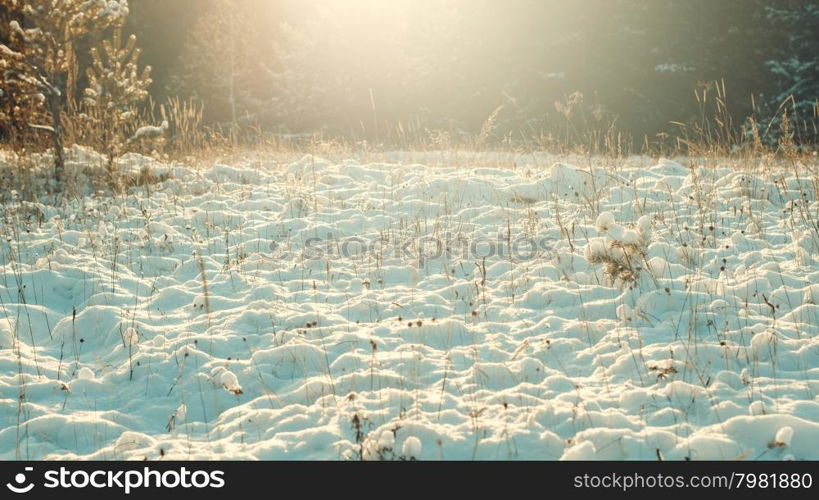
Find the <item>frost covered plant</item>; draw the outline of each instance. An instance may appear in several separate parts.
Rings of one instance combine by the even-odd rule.
[[[788,426],[783,426],[785,427],[780,428],[776,434],[774,441],[769,444],[769,447],[773,448],[778,447],[786,447],[790,445],[793,439],[794,431],[792,427]]]
[[[603,273],[610,278],[613,284],[624,284],[634,282],[638,279],[651,237],[651,219],[648,215],[641,216],[633,228],[626,228],[617,223],[615,218],[611,212],[601,212],[598,217],[595,224],[598,232],[604,236],[590,239],[585,248],[585,259],[592,264],[603,264]]]
[[[219,380],[222,386],[226,391],[235,395],[239,395],[243,394],[243,390],[240,384],[236,375],[231,371],[227,369],[224,369],[221,374]]]
[[[129,368],[129,380],[133,380],[133,353],[139,342],[139,336],[137,330],[132,327],[127,327],[125,331],[121,334],[122,336],[123,344],[128,348]]]
[[[166,426],[166,430],[171,433],[175,428],[177,422],[182,421],[186,418],[187,412],[187,406],[183,401],[177,408],[174,413],[169,416],[167,425]]]
[[[418,438],[410,436],[405,441],[399,453],[396,443],[396,433],[400,427],[388,428],[369,433],[363,429],[371,423],[364,417],[360,417],[357,413],[352,416],[351,426],[355,433],[355,439],[356,449],[346,454],[347,459],[365,461],[407,461],[416,460],[420,456],[421,444]]]

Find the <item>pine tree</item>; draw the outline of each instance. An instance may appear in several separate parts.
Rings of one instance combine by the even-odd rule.
[[[98,33],[112,26],[121,26],[128,12],[127,0],[10,0],[9,8],[14,19],[9,22],[9,44],[0,44],[0,52],[3,58],[3,66],[8,67],[6,78],[22,88],[26,94],[31,93],[37,96],[50,120],[50,124],[27,123],[31,127],[50,133],[54,155],[55,180],[60,184],[64,176],[64,164],[62,115],[68,104],[76,81],[76,66],[75,47],[94,33]]]
[[[110,40],[104,40],[99,48],[91,48],[92,65],[87,69],[88,85],[84,92],[83,107],[83,117],[95,128],[102,131],[102,142],[99,146],[108,158],[107,167],[111,182],[114,178],[114,160],[133,144],[148,135],[158,135],[163,131],[161,127],[147,127],[133,131],[137,111],[136,106],[148,97],[148,88],[151,83],[150,73],[152,68],[148,65],[140,71],[137,64],[141,52],[136,46],[136,35],[131,35],[123,46],[121,39],[121,30],[116,28]]]
[[[12,0],[7,3],[0,4],[0,137],[15,146],[21,145],[33,140],[34,131],[27,123],[32,122],[44,122],[45,118],[41,112],[44,97],[33,83],[24,78],[19,78],[25,71],[25,67],[22,63],[24,59],[24,54],[13,51],[7,47],[11,44],[11,23],[16,20],[18,25],[22,19],[22,13],[16,0]]]
[[[804,132],[816,141],[815,129],[819,124],[816,110],[819,97],[819,38],[816,34],[816,27],[819,23],[819,6],[814,2],[790,1],[767,7],[767,16],[772,28],[785,39],[779,43],[773,57],[767,61],[767,65],[774,78],[775,88],[767,103],[771,110],[782,110],[773,121],[781,130],[785,113],[789,113],[797,134]],[[798,142],[810,141],[809,137],[795,137]]]

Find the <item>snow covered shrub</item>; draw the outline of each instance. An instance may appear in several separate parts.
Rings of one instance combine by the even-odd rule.
[[[356,413],[351,417],[351,426],[354,432],[355,447],[344,452],[343,457],[348,460],[371,461],[415,461],[421,456],[422,446],[420,439],[414,436],[407,436],[399,450],[396,440],[396,434],[400,426],[386,426],[370,432],[365,432],[365,428],[369,427],[373,423],[368,419]]]
[[[591,264],[603,264],[603,271],[611,280],[613,284],[623,285],[637,280],[642,269],[647,249],[651,239],[651,218],[646,215],[640,217],[633,228],[626,228],[617,223],[611,212],[601,212],[596,221],[596,230],[605,236],[590,239],[585,248],[585,258]]]

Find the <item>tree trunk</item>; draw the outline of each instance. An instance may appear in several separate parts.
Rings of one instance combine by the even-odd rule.
[[[61,185],[64,179],[64,173],[65,169],[63,145],[62,142],[60,96],[54,92],[49,97],[49,111],[52,117],[52,141],[54,152],[54,178],[58,185]]]
[[[112,190],[116,192],[118,184],[117,181],[117,176],[115,170],[114,160],[115,156],[112,150],[109,150],[106,165],[106,172],[108,176],[108,182]]]

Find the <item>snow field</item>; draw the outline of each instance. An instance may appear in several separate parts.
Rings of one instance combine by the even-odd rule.
[[[433,167],[404,162],[398,153],[394,163],[362,164],[353,160],[328,161],[309,156],[290,164],[250,160],[198,169],[127,155],[122,168],[150,167],[169,179],[115,198],[93,194],[61,203],[30,203],[11,198],[2,206],[0,315],[0,459],[658,459],[819,459],[819,282],[816,183],[809,175],[768,166],[752,171],[733,165],[689,168],[669,160],[579,167],[543,157],[520,158],[515,168]],[[95,160],[92,151],[73,150],[74,167]],[[540,245],[536,253],[520,250],[526,242]],[[503,246],[515,240],[520,252]]]

